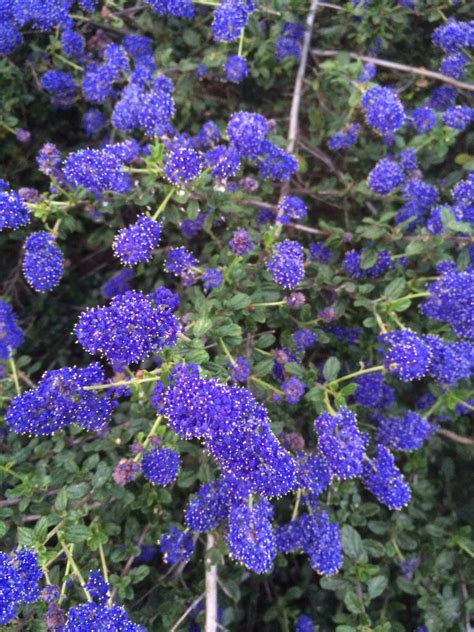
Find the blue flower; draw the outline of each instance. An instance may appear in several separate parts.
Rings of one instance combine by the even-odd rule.
[[[412,451],[419,448],[422,444],[433,432],[434,428],[427,420],[416,413],[409,411],[401,418],[390,417],[380,419],[377,435],[377,439],[380,444],[392,450]]]
[[[193,552],[193,543],[192,534],[183,532],[174,527],[173,527],[163,535],[160,541],[160,549],[163,555],[163,559],[165,563],[173,565],[179,562],[188,562]]]
[[[167,307],[156,306],[151,297],[134,291],[128,291],[123,294],[115,296],[108,306],[88,309],[80,315],[75,331],[78,341],[91,354],[99,353],[110,361],[127,364],[141,361],[165,347],[175,343],[179,327],[178,322]]]
[[[262,115],[242,111],[232,115],[227,126],[227,134],[230,142],[235,147],[242,157],[251,158],[255,158],[261,154],[263,150],[263,143],[268,132],[268,125],[266,120]]]
[[[200,155],[192,148],[184,145],[182,146],[176,146],[167,157],[165,161],[164,171],[166,176],[171,183],[178,185],[182,182],[188,182],[197,178],[201,174],[202,163]]]
[[[7,303],[0,299],[0,360],[7,360],[10,356],[11,352],[13,351],[22,344],[24,338],[22,330],[18,326],[15,315],[12,308]]]
[[[38,565],[37,556],[36,551],[23,548],[18,550],[14,550],[11,555],[0,551],[0,624],[5,625],[16,618],[18,608],[24,604],[33,603],[39,599],[39,592],[38,583],[43,574]]]
[[[304,276],[304,255],[302,247],[297,241],[285,240],[274,246],[271,259],[267,262],[267,267],[276,283],[290,289],[298,285]]]
[[[351,478],[360,475],[368,437],[358,429],[356,417],[351,411],[343,407],[336,414],[322,413],[314,422],[315,429],[318,436],[318,451],[327,463],[331,474],[343,479]]]
[[[0,190],[0,230],[11,229],[17,229],[27,224],[30,220],[30,214],[28,209],[23,202],[22,199],[18,193],[12,190]]]
[[[402,127],[405,121],[405,111],[395,91],[389,88],[376,85],[367,90],[361,100],[361,106],[365,113],[366,123],[375,130],[381,134],[385,134],[396,131]]]
[[[151,482],[158,485],[169,485],[177,478],[180,466],[180,458],[178,453],[169,448],[158,448],[145,454],[142,459],[141,464],[143,475]]]
[[[113,247],[115,255],[126,265],[133,266],[141,262],[149,261],[152,256],[153,250],[157,247],[161,234],[161,224],[150,218],[145,215],[140,215],[134,224],[120,230],[114,240]]]
[[[388,195],[403,184],[405,180],[405,175],[401,166],[396,162],[387,158],[384,158],[377,163],[368,176],[368,186],[376,194],[384,196]]]
[[[370,462],[366,461],[363,464],[363,481],[368,490],[372,492],[379,502],[385,505],[390,509],[395,510],[400,510],[409,503],[411,496],[410,489],[399,469],[395,465],[394,458],[387,448],[381,445],[377,445],[377,455]]]
[[[398,330],[381,336],[381,340],[389,348],[385,351],[383,363],[386,370],[400,379],[405,382],[421,378],[427,374],[432,360],[432,353],[430,348],[425,341],[411,330],[406,329],[404,330]]]
[[[87,430],[101,431],[111,416],[114,404],[109,394],[92,390],[83,390],[87,387],[103,383],[105,379],[103,371],[98,363],[93,363],[85,368],[68,367],[46,372],[41,379],[37,387],[13,398],[5,417],[6,423],[12,431],[19,433],[26,433],[32,435],[50,435],[72,423],[76,424]]]
[[[269,571],[276,555],[276,543],[270,520],[268,501],[262,499],[250,508],[247,502],[234,505],[231,509],[229,515],[229,528],[226,538],[229,554],[234,559],[256,573],[261,574]]]
[[[30,286],[37,291],[46,291],[50,290],[58,284],[61,278],[63,270],[63,256],[56,244],[55,238],[49,233],[45,231],[40,231],[30,235],[25,242],[24,247],[23,272]]]
[[[248,73],[248,65],[247,61],[244,57],[237,55],[229,56],[224,66],[226,74],[227,79],[232,82],[236,83],[240,82],[247,77]]]
[[[254,246],[246,230],[238,230],[233,233],[232,238],[228,243],[229,246],[233,254],[237,256],[242,256],[252,251]]]
[[[292,221],[299,221],[303,219],[307,216],[307,208],[302,199],[297,196],[285,196],[278,205],[278,221],[282,224],[288,224]]]

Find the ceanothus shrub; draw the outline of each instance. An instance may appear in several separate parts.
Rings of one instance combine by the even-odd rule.
[[[464,485],[466,452],[474,444],[467,423],[474,406],[471,383],[474,370],[474,162],[470,155],[474,27],[461,3],[392,2],[386,13],[380,2],[321,3],[239,0],[148,0],[144,3],[55,0],[0,2],[0,53],[5,70],[1,124],[5,139],[0,197],[0,227],[5,266],[0,305],[0,404],[3,412],[0,517],[0,623],[9,629],[90,630],[207,630],[361,630],[458,630],[469,619],[468,586],[472,579],[469,504]]]

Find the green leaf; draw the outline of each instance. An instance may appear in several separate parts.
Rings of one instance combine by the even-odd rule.
[[[360,535],[354,528],[347,524],[345,524],[341,530],[341,545],[344,552],[348,557],[358,560],[365,556],[365,552]]]
[[[377,597],[383,593],[387,587],[388,583],[388,579],[384,576],[378,576],[369,579],[367,583],[368,587],[369,596],[373,599]]]
[[[66,509],[68,501],[68,497],[67,488],[63,487],[59,492],[55,499],[54,505],[56,510],[60,513],[61,513]]]
[[[67,495],[70,499],[75,500],[82,498],[89,492],[90,488],[89,484],[85,482],[71,485],[67,488]]]
[[[364,270],[370,268],[375,265],[378,259],[378,252],[376,249],[368,248],[363,251],[361,256],[361,260],[360,267]]]
[[[354,614],[360,614],[364,612],[364,605],[361,599],[354,592],[350,591],[344,595],[344,603],[349,611]]]
[[[396,299],[402,295],[406,286],[406,281],[402,278],[396,278],[387,285],[384,291],[384,295],[389,299]]]
[[[207,317],[201,317],[193,323],[192,331],[195,336],[201,336],[208,332],[213,326],[213,323],[211,319]]]
[[[92,534],[91,529],[85,525],[81,524],[74,524],[66,527],[65,530],[65,536],[68,543],[78,543],[83,542],[90,538]]]
[[[340,361],[335,357],[330,357],[326,362],[323,369],[323,375],[326,381],[329,382],[337,378],[341,367]]]
[[[17,527],[17,542],[20,547],[31,547],[33,544],[35,539],[34,534],[34,530],[24,527]]]
[[[34,528],[35,540],[38,542],[43,542],[46,538],[48,530],[49,522],[47,516],[42,516],[36,524]]]
[[[236,293],[233,297],[229,299],[224,302],[224,306],[232,310],[239,310],[247,308],[251,303],[251,301],[248,295],[241,293]]]

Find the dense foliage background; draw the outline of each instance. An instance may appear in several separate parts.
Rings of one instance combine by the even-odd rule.
[[[379,632],[471,630],[474,543],[472,537],[474,507],[470,479],[472,455],[474,281],[472,143],[473,16],[471,2],[365,0],[345,3],[263,0],[249,13],[245,29],[229,42],[217,41],[212,17],[218,2],[195,3],[192,18],[176,16],[187,2],[53,2],[0,0],[0,157],[4,191],[18,191],[31,216],[29,223],[9,226],[8,214],[18,208],[6,195],[0,200],[1,299],[12,308],[25,340],[18,346],[1,340],[11,334],[9,314],[0,311],[0,406],[7,418],[0,431],[0,534],[2,551],[34,547],[48,583],[59,587],[64,612],[85,600],[78,571],[87,579],[90,570],[101,570],[132,621],[151,630],[198,630],[205,622],[205,576],[217,565],[218,629],[254,631],[299,630]],[[296,463],[318,452],[314,418],[348,406],[369,438],[371,456],[383,419],[406,419],[409,410],[424,416],[430,425],[413,450],[394,451],[396,462],[411,489],[411,500],[395,511],[356,477],[332,475],[331,485],[306,503],[339,525],[343,564],[337,573],[314,571],[306,554],[278,554],[263,574],[228,555],[226,519],[207,533],[193,531],[194,551],[188,563],[168,564],[157,543],[173,527],[183,528],[184,507],[202,485],[218,479],[220,468],[198,440],[187,440],[165,422],[155,427],[156,406],[149,402],[158,379],[166,387],[169,373],[178,363],[199,365],[201,376],[229,384],[237,356],[251,363],[240,380],[267,409],[272,430]],[[162,285],[179,295],[177,342],[139,361],[115,362],[106,353],[90,355],[73,331],[85,309],[111,303],[106,282],[125,267],[112,248],[116,234],[143,213],[153,216],[158,209],[162,224],[159,244],[148,260],[137,263],[124,287],[148,294]],[[130,383],[115,393],[113,418],[103,427],[71,425],[43,436],[24,420],[16,427],[7,412],[13,397],[37,386],[45,371],[90,364],[95,359],[103,365],[105,394],[109,380]],[[239,170],[216,178],[208,161],[192,176],[193,158],[220,141],[194,145],[194,154],[185,154],[176,181],[165,168],[176,152],[213,120],[225,140],[230,117],[241,111],[261,114],[268,122],[268,139],[289,154],[279,176],[245,155]],[[138,58],[124,48],[112,79],[105,73],[87,94],[84,77],[98,71],[110,44],[120,45],[130,33],[150,38],[151,78],[164,75],[173,82],[174,116],[153,133],[138,124],[124,130],[113,115],[126,87],[138,81]],[[126,190],[86,185],[88,175],[78,167],[75,182],[63,174],[69,154],[135,138],[142,150],[122,167],[132,178]],[[64,256],[62,278],[47,292],[25,280],[25,239],[36,231],[50,231]],[[420,337],[397,362],[411,374],[405,379],[387,353],[382,335],[407,328],[458,345],[418,371]],[[138,471],[124,484],[124,465],[142,460],[142,445],[171,447],[181,455],[180,475],[169,485],[155,485]],[[434,281],[455,270],[462,274],[444,319],[419,309]],[[24,604],[2,630],[56,630],[45,601]],[[274,527],[303,512],[306,491],[293,490],[272,498]],[[304,250],[304,278],[297,278],[302,266],[285,259],[279,274],[267,263],[285,238],[300,243]],[[163,263],[182,245],[197,258],[184,275],[167,273]],[[372,123],[363,96],[376,85],[394,89],[380,105],[379,124]],[[229,81],[223,64],[239,52],[249,63],[242,81]],[[383,383],[343,377],[382,364]],[[227,245],[237,230],[246,230],[254,248],[241,252]],[[308,213],[284,212],[278,204],[288,195],[301,197]],[[0,613],[4,614],[12,594],[4,569],[0,578]],[[69,73],[73,87],[54,76],[49,85],[44,78],[51,69]],[[72,29],[83,38],[78,52],[63,36]],[[45,155],[44,143],[54,143],[61,154],[56,163]],[[91,130],[82,118],[93,108],[100,124]],[[467,24],[465,37],[453,27],[451,39],[442,29],[457,23]],[[51,265],[39,252],[32,275]],[[316,335],[303,343],[292,336],[303,328]],[[396,432],[400,442],[414,430],[402,423]],[[355,133],[350,141],[333,135],[349,128]],[[225,1],[233,12],[252,3]],[[88,166],[107,177],[108,165]],[[138,104],[132,100],[125,108],[124,120]],[[205,285],[207,269],[219,271]],[[24,407],[25,420],[37,414]],[[430,108],[417,118],[413,110]]]

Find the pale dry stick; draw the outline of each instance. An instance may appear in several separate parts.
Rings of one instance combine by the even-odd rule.
[[[288,133],[288,143],[287,150],[290,154],[294,152],[298,132],[299,122],[299,113],[301,101],[303,81],[305,75],[307,62],[311,40],[312,32],[319,0],[312,0],[306,21],[306,28],[303,40],[299,65],[297,73],[290,112],[289,128]]]
[[[436,432],[440,435],[454,442],[464,445],[470,446],[474,446],[474,439],[460,435],[452,431],[448,430],[444,428],[438,428]]]
[[[173,626],[170,631],[171,632],[176,632],[180,625],[184,622],[187,617],[192,611],[202,600],[205,596],[205,593],[202,593],[188,608]]]
[[[205,574],[205,632],[216,632],[217,628],[217,578],[217,566],[214,564],[209,564],[207,560],[205,560],[206,567]],[[208,533],[206,546],[207,552],[213,548],[215,541],[212,533]]]
[[[297,230],[320,236],[328,237],[327,236],[331,235],[330,231],[323,230],[311,228],[301,224],[295,223],[290,223],[288,226],[296,230]]]
[[[298,139],[298,143],[301,147],[328,167],[339,179],[344,180],[344,175],[335,165],[331,158],[323,151],[319,148],[314,148],[310,147]]]
[[[443,82],[454,86],[458,88],[474,92],[474,85],[454,79],[441,73],[422,67],[415,67],[383,59],[349,52],[341,50],[325,49],[312,49],[312,55],[316,57],[331,57],[336,56],[341,53],[347,54],[350,58],[362,61],[383,67],[389,68],[403,72],[422,76]]]
[[[459,569],[458,574],[460,581],[461,594],[462,596],[464,609],[465,627],[465,632],[474,632],[470,622],[471,618],[471,613],[469,593],[467,587],[465,578],[463,573],[461,569]]]

